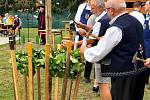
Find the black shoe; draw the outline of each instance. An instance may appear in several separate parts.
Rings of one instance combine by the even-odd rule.
[[[90,83],[92,81],[88,78],[85,78],[85,83]]]
[[[99,90],[99,86],[95,87],[93,87],[93,92],[98,93]]]

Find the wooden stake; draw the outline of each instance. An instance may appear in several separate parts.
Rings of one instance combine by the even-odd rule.
[[[13,77],[14,86],[15,94],[15,100],[20,100],[20,96],[19,87],[18,83],[19,85],[18,80],[18,76],[16,64],[16,57],[15,44],[16,44],[15,39],[15,35],[11,35],[10,37],[9,35],[9,40],[10,48],[11,52],[10,50],[11,54],[12,65]]]
[[[38,88],[37,86],[38,92],[38,100],[41,100],[41,90],[40,77],[40,67],[38,67],[37,70],[37,82]]]
[[[67,87],[67,83],[69,71],[70,57],[70,55],[72,45],[70,40],[67,44],[67,48],[66,61],[66,66],[64,76],[62,89],[62,93],[61,100],[65,100]]]
[[[57,76],[55,79],[55,88],[54,93],[55,91],[54,96],[54,100],[58,100],[59,88],[59,78]],[[58,51],[61,47],[61,45],[59,44],[57,44],[57,49]]]
[[[69,93],[66,100],[70,100],[71,95],[72,91],[72,86],[73,82],[70,78],[69,82],[69,86],[68,91],[69,89],[68,93]]]
[[[29,41],[27,45],[28,53],[28,62],[29,76],[29,97],[30,99],[28,100],[34,100],[34,88],[33,90],[34,85],[33,76],[33,72],[32,59],[32,43],[30,42]]]
[[[45,49],[45,100],[49,100],[50,96],[49,95],[49,62],[50,48],[50,44],[46,44]]]
[[[58,96],[59,88],[59,80],[58,82],[59,78],[57,76],[55,79],[55,86],[54,93],[55,91],[54,96],[54,100],[58,100]]]
[[[74,96],[73,94],[72,100],[76,100],[77,95],[79,87],[80,80],[81,76],[81,74],[78,74],[75,85]]]
[[[53,34],[49,34],[51,33],[52,23],[51,9],[51,0],[45,0],[45,17],[46,31],[46,42],[47,44],[49,40],[52,44],[52,37],[51,39],[52,35]],[[49,35],[51,35],[50,38],[49,37],[48,39]]]
[[[23,78],[24,76],[24,100],[28,100],[27,91],[27,78],[24,74]]]
[[[16,63],[16,51],[15,50],[11,50],[12,66],[13,70],[13,77],[15,90],[15,94],[16,100],[20,100],[20,95],[18,81],[18,77]]]
[[[76,80],[74,92],[74,94],[72,98],[72,100],[76,100],[77,95],[80,81],[81,75],[81,73],[78,73]],[[81,59],[82,61],[80,62],[84,63],[84,55],[81,55]],[[84,40],[83,41],[82,45],[85,45],[83,44],[87,45],[87,43],[83,43],[88,41]]]

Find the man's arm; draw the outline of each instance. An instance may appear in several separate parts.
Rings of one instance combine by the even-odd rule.
[[[92,62],[96,62],[104,58],[121,40],[122,38],[122,30],[120,28],[116,27],[112,27],[108,29],[107,29],[106,33],[103,37],[98,43],[97,46],[96,46],[89,48],[88,48],[84,46],[81,47],[80,50],[81,53],[84,53],[84,56],[87,61]]]

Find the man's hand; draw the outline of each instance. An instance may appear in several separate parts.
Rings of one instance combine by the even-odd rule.
[[[144,65],[149,68],[150,68],[150,58],[147,58],[145,61]]]
[[[88,48],[85,46],[81,46],[80,49],[80,53],[83,54],[84,54],[84,51]]]
[[[77,28],[81,28],[82,24],[80,21],[74,21],[75,24]]]
[[[87,31],[89,31],[92,27],[93,26],[89,26],[80,22],[76,21],[75,24],[77,28],[81,28]]]
[[[81,36],[84,37],[86,36],[86,31],[84,29],[80,28],[79,29],[78,31]]]
[[[69,40],[62,40],[61,42],[61,46],[66,47],[67,47],[67,45],[68,41],[71,41]],[[74,42],[72,40],[72,45],[74,45]]]

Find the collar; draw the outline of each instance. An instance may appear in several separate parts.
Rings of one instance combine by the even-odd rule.
[[[141,12],[138,10],[134,10],[132,11]]]
[[[91,8],[86,2],[85,4],[85,9],[90,10],[91,10]]]
[[[111,26],[116,20],[116,19],[125,14],[129,12],[124,12],[120,14],[113,18],[109,23]]]
[[[97,21],[102,18],[102,17],[108,12],[104,11],[97,17],[96,16],[95,22],[99,22]]]

